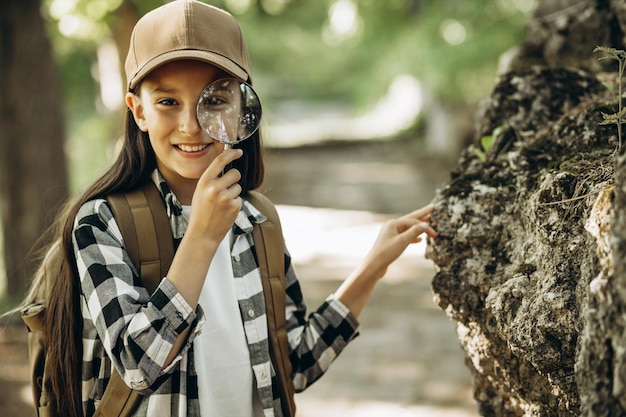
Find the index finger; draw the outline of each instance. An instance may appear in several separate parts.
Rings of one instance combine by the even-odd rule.
[[[207,168],[204,175],[207,175],[211,177],[215,177],[221,175],[224,171],[227,165],[239,158],[243,155],[243,151],[239,149],[232,148],[221,153],[215,158]]]
[[[435,205],[432,203],[419,209],[405,215],[405,217],[415,218],[416,219],[425,220],[431,216],[429,215],[433,212]]]

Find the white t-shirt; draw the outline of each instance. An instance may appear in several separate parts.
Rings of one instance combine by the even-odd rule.
[[[229,231],[219,246],[209,268],[199,301],[205,314],[205,322],[202,326],[201,332],[194,341],[194,354],[195,366],[197,373],[201,417],[238,417],[262,415],[262,408],[253,384],[253,374],[248,347],[235,290],[233,272],[230,253],[230,243],[232,239],[232,231]],[[189,219],[190,206],[185,206],[182,213]]]

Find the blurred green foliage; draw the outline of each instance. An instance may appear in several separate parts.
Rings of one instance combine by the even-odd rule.
[[[322,103],[333,102],[358,110],[371,106],[385,93],[395,76],[407,74],[416,77],[430,94],[443,101],[472,104],[487,96],[496,76],[498,58],[504,52],[522,41],[525,26],[537,0],[386,0],[207,0],[207,2],[231,11],[242,25],[251,55],[255,82],[267,109],[284,100],[297,100]],[[157,0],[44,0],[44,9],[49,18],[51,37],[62,69],[70,136],[68,146],[70,154],[79,159],[96,147],[102,160],[71,168],[72,172],[98,171],[111,153],[101,143],[110,143],[119,131],[120,114],[107,113],[98,104],[99,87],[94,74],[98,46],[112,37],[119,22],[118,10],[124,1],[142,14],[164,2]],[[96,172],[88,172],[75,180],[74,189],[94,176]]]

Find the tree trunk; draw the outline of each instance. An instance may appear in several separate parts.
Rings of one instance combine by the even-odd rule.
[[[64,128],[62,95],[58,71],[52,52],[41,10],[41,0],[0,1],[0,133],[0,201],[7,282],[7,295],[14,300],[24,294],[36,263],[31,250],[44,229],[52,222],[61,201],[69,195],[64,148]]]

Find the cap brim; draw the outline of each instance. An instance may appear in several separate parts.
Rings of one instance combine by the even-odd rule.
[[[221,55],[207,51],[195,50],[180,50],[168,52],[157,57],[151,60],[142,67],[129,81],[129,90],[134,89],[141,80],[149,73],[159,66],[172,61],[187,59],[202,61],[213,65],[221,69],[244,82],[249,82],[249,76],[245,70],[227,58]]]

